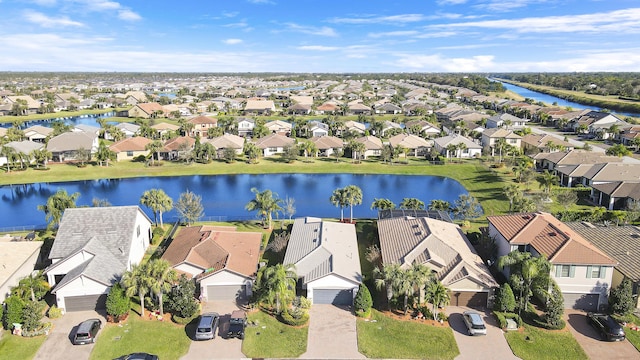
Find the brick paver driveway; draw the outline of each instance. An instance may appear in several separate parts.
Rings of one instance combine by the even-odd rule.
[[[594,360],[606,359],[610,360],[617,359],[640,359],[640,354],[632,344],[627,340],[620,342],[612,342],[602,341],[598,332],[588,323],[585,312],[577,310],[567,310],[565,312],[565,320],[570,330],[574,337],[589,357]]]
[[[34,357],[35,360],[55,360],[78,359],[88,359],[95,344],[81,345],[73,345],[72,340],[78,325],[83,321],[88,319],[95,318],[101,319],[104,327],[106,323],[105,315],[94,311],[81,311],[79,312],[70,312],[58,319],[52,320],[53,328],[47,338]],[[97,341],[100,341],[101,330],[98,334]]]
[[[344,308],[332,305],[313,304],[310,310],[310,321],[308,333],[307,351],[299,357],[305,359],[363,359],[366,357],[358,352],[356,324],[356,319],[350,308]]]

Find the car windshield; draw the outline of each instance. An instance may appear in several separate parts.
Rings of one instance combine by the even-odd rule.
[[[83,338],[88,338],[90,337],[89,333],[77,333],[76,336],[76,338],[85,339]]]
[[[211,328],[207,327],[201,327],[196,331],[201,332],[211,332]]]

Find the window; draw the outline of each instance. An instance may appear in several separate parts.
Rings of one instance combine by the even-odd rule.
[[[128,157],[132,157],[133,155],[133,151],[127,151],[126,154]]]
[[[517,139],[510,139],[508,140],[509,144],[515,144],[517,143]]]
[[[605,267],[601,266],[587,266],[587,270],[586,277],[589,278],[593,278],[595,279],[600,278],[604,278],[606,274]]]
[[[278,149],[275,147],[270,147],[269,150],[269,152],[273,153],[277,152]]]
[[[575,275],[575,266],[573,265],[556,265],[555,268],[555,276],[558,278],[562,277],[563,278],[573,278]]]
[[[140,229],[140,225],[138,225],[136,229],[137,233],[138,238],[139,237],[141,232]]]

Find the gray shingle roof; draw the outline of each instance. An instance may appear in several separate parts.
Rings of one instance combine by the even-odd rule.
[[[357,284],[361,282],[362,275],[360,264],[355,228],[354,224],[348,224],[324,221],[318,218],[306,217],[295,220],[283,263],[295,265],[297,274],[304,284],[330,274],[335,274]]]

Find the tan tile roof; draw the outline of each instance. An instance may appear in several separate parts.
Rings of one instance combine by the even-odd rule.
[[[283,147],[294,144],[295,140],[282,135],[276,134],[272,134],[255,140],[256,147],[263,149],[271,147]]]
[[[330,111],[332,112],[337,110],[338,108],[338,106],[334,104],[330,103],[325,103],[317,107],[317,110],[322,111]]]
[[[433,146],[433,141],[428,141],[418,136],[410,134],[399,134],[394,136],[389,139],[389,143],[394,147],[399,145],[405,148],[410,149],[415,149],[423,147],[429,147]]]
[[[539,253],[544,254],[552,264],[583,264],[616,265],[615,261],[572,230],[559,220],[549,213],[539,212],[533,213],[518,214],[495,216],[487,216],[488,220],[509,243],[515,245],[530,245]]]
[[[136,136],[138,137],[133,137],[124,139],[117,142],[113,144],[109,147],[112,151],[116,152],[131,151],[142,151],[146,150],[146,145],[153,141],[149,139],[144,137]]]
[[[543,160],[543,159],[558,165],[567,165],[592,164],[614,162],[623,162],[622,158],[615,156],[608,156],[603,153],[599,153],[582,150],[571,150],[567,151],[548,153],[540,153],[533,156],[537,160]]]
[[[365,136],[354,140],[356,141],[365,144],[366,150],[378,150],[382,149],[383,145],[381,140],[378,138],[374,136]]]
[[[233,148],[234,149],[241,149],[244,147],[244,143],[245,139],[239,136],[232,134],[224,134],[224,135],[210,139],[206,139],[202,142],[207,142],[213,145],[217,149]]]
[[[217,124],[218,120],[215,118],[211,118],[203,115],[192,118],[188,120],[188,122],[194,124]]]
[[[192,264],[205,270],[205,277],[223,269],[229,270],[248,277],[254,276],[260,255],[261,233],[247,232],[238,232],[228,227],[197,226],[199,227],[187,227],[180,230],[161,258],[168,260],[174,266],[184,263]]]
[[[174,131],[180,128],[179,126],[170,123],[164,122],[158,122],[150,127],[156,130],[167,130]]]
[[[332,148],[342,148],[344,145],[343,140],[336,137],[330,136],[322,136],[318,137],[313,137],[309,140],[314,143],[319,150],[322,150]]]
[[[187,143],[192,147],[193,147],[195,143],[195,139],[186,136],[183,136],[179,137],[167,140],[164,144],[164,149],[170,151],[175,151],[179,149],[181,144],[186,142]]]
[[[158,103],[153,102],[151,103],[138,103],[136,106],[138,107],[146,113],[148,114],[152,114],[156,111],[158,111],[164,113],[164,110],[162,106]]]
[[[547,142],[550,142],[556,145],[568,148],[572,148],[575,146],[571,144],[555,137],[550,135],[533,134],[529,134],[522,137],[522,142],[529,144],[535,147],[541,148],[546,147]]]

